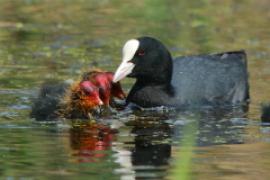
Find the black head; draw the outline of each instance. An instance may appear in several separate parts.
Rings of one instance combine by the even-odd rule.
[[[170,54],[166,47],[159,41],[153,38],[149,37],[139,37],[141,38],[134,39],[127,41],[123,48],[123,57],[122,64],[118,68],[114,76],[114,83],[122,79],[127,76],[136,78],[139,82],[145,82],[148,84],[169,84],[171,80],[172,72],[172,59]]]

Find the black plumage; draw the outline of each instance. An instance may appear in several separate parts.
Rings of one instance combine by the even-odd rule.
[[[133,58],[129,61],[135,65],[131,73],[127,76],[136,78],[136,82],[129,93],[127,99],[127,103],[131,102],[143,107],[166,106],[181,107],[182,106],[213,105],[215,106],[247,104],[249,97],[249,90],[246,53],[243,51],[236,51],[207,55],[201,55],[178,57],[173,60],[167,48],[159,41],[150,37],[142,37],[137,39],[139,42],[139,46]]]

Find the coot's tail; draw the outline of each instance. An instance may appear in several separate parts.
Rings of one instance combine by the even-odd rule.
[[[262,109],[262,113],[261,118],[262,122],[265,122],[270,123],[270,103],[268,104],[263,105]]]

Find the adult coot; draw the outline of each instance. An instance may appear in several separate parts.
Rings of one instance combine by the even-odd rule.
[[[170,53],[164,45],[159,41],[151,37],[141,37],[136,39],[132,39],[126,42],[123,48],[122,55],[122,62],[116,71],[113,81],[118,82],[126,76],[136,78],[136,82],[129,93],[127,99],[127,103],[131,102],[143,107],[168,106],[176,107],[206,105],[216,106],[245,104],[249,98],[249,89],[246,56],[245,51],[237,51],[206,55],[201,55],[178,57],[173,60]]]

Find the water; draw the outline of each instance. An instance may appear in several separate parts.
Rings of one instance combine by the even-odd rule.
[[[160,179],[173,178],[172,172],[176,164],[190,155],[183,145],[185,139],[192,141],[192,154],[188,162],[189,178],[197,179],[268,179],[270,175],[270,131],[269,124],[260,122],[260,104],[270,101],[270,62],[270,2],[266,0],[225,1],[203,0],[199,1],[149,0],[131,2],[116,0],[111,1],[103,0],[56,1],[26,0],[0,0],[0,108],[0,179]],[[98,119],[98,124],[77,121],[37,122],[29,118],[31,99],[35,97],[42,82],[49,79],[65,80],[78,78],[81,73],[90,67],[97,67],[108,70],[114,71],[120,62],[121,48],[125,41],[143,35],[152,35],[165,43],[174,56],[181,55],[218,52],[229,50],[246,49],[248,56],[250,81],[251,103],[247,114],[236,108],[233,112],[220,109],[213,111],[178,112],[164,110],[140,112],[125,111],[115,116]],[[132,86],[133,80],[127,79],[122,82],[126,92]]]

